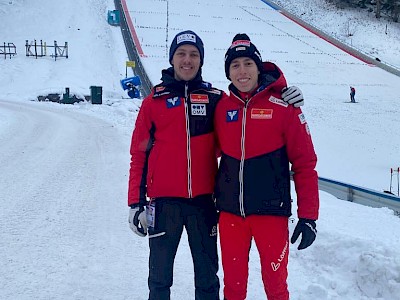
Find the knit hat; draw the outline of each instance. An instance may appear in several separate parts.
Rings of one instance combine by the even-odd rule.
[[[260,72],[263,70],[261,54],[253,43],[251,43],[250,39],[247,34],[236,34],[233,39],[232,44],[225,54],[225,72],[226,76],[230,81],[229,74],[229,70],[231,62],[235,59],[239,57],[248,57],[254,60]]]
[[[200,66],[204,65],[203,64],[204,56],[204,47],[203,43],[201,39],[197,34],[190,30],[186,30],[177,34],[174,38],[171,44],[169,54],[169,61],[172,66],[172,61],[174,54],[178,48],[179,47],[183,45],[187,44],[195,46],[198,50],[200,54]]]

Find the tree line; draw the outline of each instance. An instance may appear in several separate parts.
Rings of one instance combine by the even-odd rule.
[[[385,14],[391,18],[395,22],[399,22],[400,8],[400,0],[328,0],[328,2],[332,2],[339,6],[346,6],[357,7],[361,8],[366,9],[370,12],[374,12],[376,18],[381,18],[382,14]]]

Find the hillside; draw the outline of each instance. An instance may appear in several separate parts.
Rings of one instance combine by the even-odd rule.
[[[320,29],[328,34],[370,56],[379,58],[383,62],[400,69],[400,23],[393,22],[388,16],[382,15],[382,18],[376,19],[374,13],[364,9],[349,7],[339,7],[330,1],[324,0],[302,0],[304,1],[288,0],[283,1],[277,0],[275,2],[282,7],[312,25]]]

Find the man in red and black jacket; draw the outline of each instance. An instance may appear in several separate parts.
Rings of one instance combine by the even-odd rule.
[[[317,159],[306,120],[300,108],[289,105],[281,99],[281,92],[286,86],[286,81],[280,69],[274,63],[262,63],[261,56],[257,49],[246,34],[239,34],[234,37],[232,44],[225,55],[225,66],[226,76],[233,83],[229,86],[230,96],[224,96],[218,104],[215,113],[215,128],[222,155],[216,182],[215,196],[217,208],[220,212],[219,224],[222,264],[224,271],[224,296],[226,300],[245,300],[247,291],[249,251],[253,237],[260,255],[263,283],[269,300],[289,300],[289,294],[286,281],[289,246],[288,218],[291,214],[290,173],[290,163],[296,189],[299,220],[291,240],[293,244],[301,233],[302,239],[298,249],[304,249],[312,244],[316,236],[316,221],[318,217],[319,204],[317,172],[315,170]]]
[[[144,99],[136,121],[131,144],[131,161],[128,196],[128,204],[130,208],[129,221],[131,229],[140,236],[149,235],[150,256],[149,261],[149,300],[159,300],[170,299],[170,290],[173,280],[173,266],[175,256],[184,227],[186,228],[190,248],[194,264],[195,280],[195,299],[214,300],[219,299],[219,291],[217,243],[217,214],[212,196],[217,168],[216,146],[213,121],[216,104],[223,93],[202,80],[201,72],[204,56],[204,46],[199,36],[190,30],[176,34],[170,48],[170,62],[173,67],[162,71],[161,83],[154,87],[152,93]]]

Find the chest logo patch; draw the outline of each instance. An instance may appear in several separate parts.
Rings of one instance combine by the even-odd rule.
[[[226,116],[226,121],[229,122],[233,122],[238,121],[239,110],[238,112],[238,110],[229,110],[231,111],[227,111]]]
[[[156,87],[155,92],[157,93],[161,92],[165,90],[165,87],[163,86],[158,86],[160,87]]]
[[[192,94],[191,93],[190,98],[191,103],[209,103],[209,99],[208,95],[198,94]]]
[[[204,104],[191,104],[191,112],[193,116],[206,116],[206,105]]]
[[[306,123],[306,119],[303,113],[299,114],[298,116],[301,124],[305,124]]]
[[[262,109],[252,108],[251,111],[251,119],[272,119],[273,111],[273,109]]]
[[[269,99],[269,101],[275,104],[276,104],[280,105],[284,107],[288,107],[288,103],[281,99],[275,97],[271,95]]]
[[[181,101],[180,97],[172,97],[174,98],[170,98],[166,99],[167,108],[173,108],[181,105]]]

